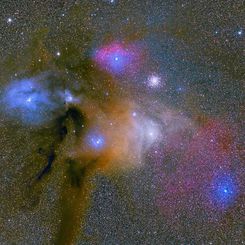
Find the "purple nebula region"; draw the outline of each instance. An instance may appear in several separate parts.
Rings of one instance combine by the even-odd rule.
[[[156,174],[155,182],[159,188],[159,192],[156,196],[156,203],[162,214],[170,218],[178,223],[182,216],[196,219],[196,213],[203,214],[203,221],[207,216],[210,222],[216,220],[233,207],[241,194],[241,173],[238,161],[239,157],[236,148],[236,141],[230,126],[223,125],[222,122],[210,122],[199,130],[190,141],[187,147],[178,158],[178,163],[174,166],[175,171],[169,173],[166,171],[168,163],[166,160],[166,153],[163,148],[156,151],[157,153],[153,162]]]
[[[100,68],[105,70],[110,73],[116,75],[129,74],[135,71],[136,70],[139,63],[140,54],[139,50],[136,45],[132,44],[125,45],[125,44],[118,42],[113,42],[113,43],[103,46],[95,50],[93,57],[94,61],[98,64]]]

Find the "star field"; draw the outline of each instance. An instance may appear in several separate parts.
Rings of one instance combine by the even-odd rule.
[[[0,99],[1,103],[0,116],[0,185],[1,202],[0,217],[0,244],[106,244],[151,245],[176,244],[244,244],[244,134],[243,129],[244,109],[244,78],[245,10],[243,1],[237,0],[229,2],[221,0],[185,1],[74,0],[60,1],[2,0],[0,11]]]

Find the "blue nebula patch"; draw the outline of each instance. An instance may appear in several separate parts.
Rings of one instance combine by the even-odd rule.
[[[213,204],[217,207],[222,209],[227,208],[234,203],[235,200],[239,192],[238,187],[236,180],[232,174],[230,173],[221,173],[214,178],[211,185],[211,200]]]
[[[4,105],[5,113],[11,117],[16,119],[20,119],[25,124],[37,125],[41,123],[47,122],[52,114],[53,111],[59,107],[58,103],[52,98],[54,97],[50,91],[42,86],[35,78],[26,78],[18,80],[12,82],[7,86],[3,95],[2,100]]]
[[[110,54],[107,59],[107,64],[111,70],[112,70],[117,73],[122,72],[126,66],[130,63],[130,56],[126,53],[127,54],[120,52],[120,50],[119,50]]]
[[[105,139],[103,135],[97,132],[90,132],[87,136],[87,144],[93,149],[98,151],[103,149],[105,145]]]
[[[134,51],[130,49],[123,47],[121,44],[117,43],[113,43],[109,45],[101,48],[101,49],[96,50],[95,55],[94,57],[96,62],[103,68],[110,71],[111,72],[117,74],[119,74],[123,72],[131,66],[134,60]]]

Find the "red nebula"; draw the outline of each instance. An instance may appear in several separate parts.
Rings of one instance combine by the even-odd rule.
[[[178,156],[178,160],[175,168],[169,173],[160,165],[169,164],[163,159],[159,162],[155,161],[154,165],[156,169],[156,183],[159,188],[159,193],[156,194],[156,203],[161,213],[175,224],[179,225],[187,218],[196,222],[201,220],[201,222],[218,220],[226,210],[235,205],[239,188],[239,173],[241,168],[239,168],[239,155],[237,149],[237,142],[234,135],[235,130],[230,125],[217,121],[210,121],[196,132],[183,152]],[[232,193],[232,198],[226,200],[224,194],[219,192],[224,189],[225,193],[229,191]],[[224,187],[219,184],[214,186],[219,178]],[[217,197],[221,197],[220,203],[217,203]],[[227,190],[224,188],[233,188]],[[215,198],[213,193],[217,194]],[[176,150],[172,153],[176,154]]]

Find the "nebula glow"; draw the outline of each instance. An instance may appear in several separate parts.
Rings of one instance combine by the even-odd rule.
[[[103,149],[103,148],[105,144],[105,139],[102,134],[101,134],[98,132],[91,132],[87,135],[86,139],[89,146],[93,149],[98,151],[102,149]]]
[[[230,170],[235,167],[233,160],[237,158],[234,147],[234,143],[232,140],[232,131],[230,127],[220,122],[210,121],[192,136],[190,141],[187,145],[187,148],[181,149],[181,145],[178,149],[171,148],[171,154],[178,151],[179,157],[178,164],[175,171],[170,175],[165,170],[165,157],[169,149],[160,148],[156,150],[157,154],[153,159],[156,170],[156,183],[161,186],[162,191],[157,196],[157,205],[163,214],[173,219],[172,224],[180,223],[181,218],[181,214],[186,217],[192,220],[196,220],[194,209],[200,213],[205,212],[208,216],[209,221],[213,221],[222,217],[223,212],[230,208],[234,203],[240,194],[239,189],[238,178],[239,174],[235,171]],[[180,213],[178,217],[175,216],[176,212]],[[200,221],[205,222],[204,216]]]
[[[34,79],[26,78],[27,79],[22,79],[18,81],[13,81],[6,89],[3,100],[5,105],[6,105],[7,113],[13,117],[19,117],[24,123],[37,124],[46,120],[45,111],[50,111],[50,107],[54,106],[50,100],[48,91],[43,90],[39,84]]]
[[[67,105],[72,104],[76,104],[80,102],[81,102],[81,98],[77,96],[76,96],[68,89],[63,90],[65,91],[60,91],[60,97],[64,102]]]
[[[238,0],[228,4],[223,1],[134,1],[105,0],[97,1],[31,1],[1,1],[2,10],[0,58],[0,126],[1,132],[0,173],[2,200],[0,212],[0,239],[2,244],[53,244],[57,245],[90,244],[242,244],[244,204],[244,182],[243,95],[242,42],[244,38],[243,17],[241,5]]]
[[[19,120],[26,124],[35,125],[39,125],[47,122],[53,119],[55,115],[55,111],[59,110],[64,104],[64,100],[60,97],[59,92],[53,93],[46,85],[50,82],[47,80],[41,80],[44,78],[41,76],[37,77],[25,78],[18,80],[14,80],[6,87],[2,96],[2,101],[5,106],[4,111],[11,118],[15,120]]]
[[[216,176],[215,176],[211,182],[210,193],[210,201],[214,207],[216,207],[220,209],[223,209],[227,208],[233,204],[235,199],[236,199],[238,194],[239,194],[239,190],[237,182],[235,178],[234,179],[234,174],[227,172],[229,173],[220,173]]]
[[[137,66],[137,61],[139,61],[139,51],[136,47],[136,46],[132,44],[126,45],[122,43],[118,42],[114,42],[96,50],[93,58],[94,58],[95,62],[103,69],[113,74],[119,75],[125,73],[130,73],[134,71]]]

